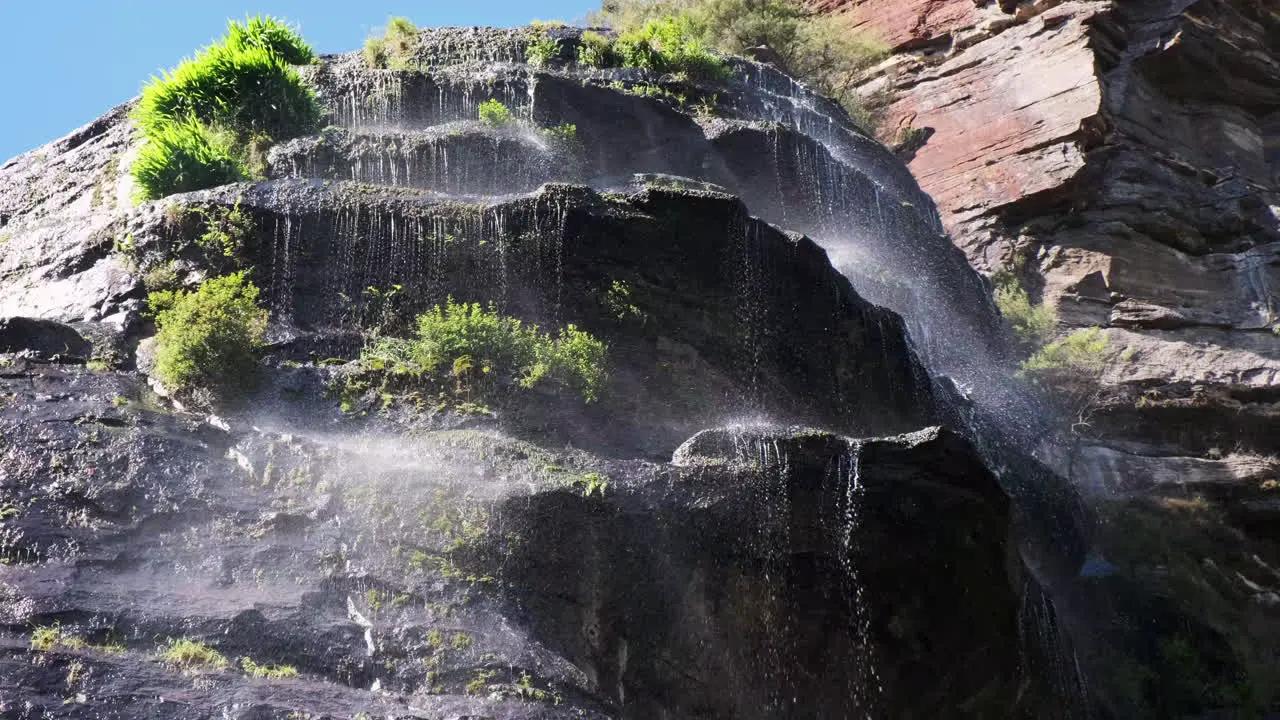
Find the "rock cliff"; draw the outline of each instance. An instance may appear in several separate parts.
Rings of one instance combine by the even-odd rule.
[[[1135,501],[1103,511],[1101,553],[1127,558],[1125,567],[1176,598],[1189,583],[1206,593],[1181,602],[1220,630],[1194,643],[1252,662],[1272,663],[1275,651],[1274,610],[1280,560],[1274,534],[1280,341],[1276,310],[1280,293],[1280,7],[1263,0],[999,2],[963,0],[818,0],[817,7],[846,15],[857,28],[887,40],[894,52],[864,87],[870,97],[888,98],[883,132],[939,207],[944,224],[973,267],[986,274],[1011,269],[1034,296],[1056,310],[1065,330],[1099,326],[1109,342],[1100,391],[1072,413],[1074,446],[1047,451],[1095,496]],[[1115,713],[1139,716],[1142,692],[1154,703],[1179,695],[1138,681],[1125,690],[1108,688]],[[1201,680],[1197,701],[1212,706],[1210,683]],[[1160,559],[1142,558],[1134,547],[1159,548]],[[1133,623],[1152,609],[1121,610]]]
[[[914,309],[924,302],[883,270],[910,261],[919,277],[969,303],[974,317],[939,329],[932,345],[989,331],[995,317],[980,280],[942,233],[934,207],[893,154],[855,129],[837,107],[767,67],[735,59],[717,88],[632,70],[590,70],[571,63],[578,30],[453,29],[421,32],[412,69],[369,69],[358,55],[329,56],[303,70],[324,103],[329,128],[272,147],[260,179],[132,204],[128,168],[140,141],[125,104],[82,130],[0,167],[0,459],[0,712],[61,717],[775,718],[1069,713],[1079,700],[1074,678],[1059,674],[1058,626],[1038,574],[1073,573],[1080,560],[1073,528],[1037,534],[1005,486],[1029,487],[995,474],[897,314],[866,299],[872,292]],[[451,298],[482,303],[541,328],[583,327],[608,343],[610,383],[595,404],[544,388],[491,405],[469,401],[452,358],[458,396],[345,395],[362,347],[412,326],[414,315]],[[191,287],[236,267],[248,271],[270,316],[258,391],[210,416],[155,378],[154,323],[142,308],[156,287]],[[861,254],[832,265],[833,234],[855,222],[866,238]],[[564,57],[527,63],[526,44],[550,31]],[[213,218],[238,218],[234,247],[208,240]],[[515,118],[498,126],[476,120],[482,101],[501,101]]]

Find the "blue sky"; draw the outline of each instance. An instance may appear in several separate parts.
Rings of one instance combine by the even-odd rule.
[[[414,3],[385,4],[354,0],[121,0],[0,0],[0,25],[9,29],[0,45],[0,94],[5,106],[0,112],[0,162],[57,138],[86,123],[117,104],[134,96],[150,76],[170,67],[221,34],[227,19],[262,13],[285,18],[300,25],[307,40],[321,53],[356,50],[367,36],[393,15],[405,15],[420,26],[467,25],[517,26],[535,19],[573,21],[599,6],[599,0],[424,0]]]

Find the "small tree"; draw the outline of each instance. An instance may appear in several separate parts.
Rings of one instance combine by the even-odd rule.
[[[157,376],[167,386],[178,392],[205,389],[216,392],[247,389],[256,378],[259,352],[263,344],[268,315],[258,304],[259,290],[242,272],[204,281],[196,291],[156,291],[149,296],[149,304],[158,325],[156,367]]]

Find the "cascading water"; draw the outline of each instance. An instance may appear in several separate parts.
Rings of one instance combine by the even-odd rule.
[[[293,141],[272,151],[271,171],[285,194],[294,188],[302,198],[276,226],[271,303],[278,317],[310,326],[336,325],[370,312],[366,295],[403,287],[406,306],[421,306],[485,286],[501,305],[533,293],[540,320],[555,326],[561,319],[567,210],[555,194],[518,198],[545,181],[594,178],[602,190],[619,189],[619,158],[640,159],[642,169],[692,177],[739,194],[763,219],[811,235],[864,296],[899,313],[912,331],[908,341],[935,377],[947,376],[979,403],[976,408],[953,407],[946,410],[980,436],[1012,437],[1013,442],[984,443],[991,467],[1008,467],[1007,453],[1024,451],[1043,426],[1042,413],[1019,392],[1001,368],[993,308],[985,287],[944,233],[938,213],[900,160],[852,126],[840,108],[765,65],[734,60],[735,74],[717,108],[726,118],[696,120],[662,107],[645,122],[614,129],[613,119],[634,100],[603,84],[598,71],[531,69],[512,43],[467,43],[465,49],[443,48],[439,59],[416,71],[366,70],[353,58],[340,59],[313,74],[342,131]],[[839,506],[844,579],[853,609],[852,631],[868,654],[858,657],[850,683],[859,707],[874,708],[879,685],[859,569],[853,562],[859,541],[859,448],[855,443],[832,471],[832,494]],[[756,255],[757,220],[747,218],[731,232],[738,242],[724,262],[733,282],[740,373],[751,390],[747,411],[758,401],[757,377],[767,330],[765,280],[770,273]],[[498,130],[475,124],[480,103],[492,98],[508,106],[521,121]],[[565,122],[577,128],[577,141],[553,146],[532,123],[548,128]],[[1036,494],[1016,472],[1003,476],[1015,498]],[[373,183],[375,189],[316,187],[317,179]],[[298,287],[326,287],[333,297],[298,299],[290,294]],[[294,256],[302,235],[310,236],[311,257]],[[885,338],[895,335],[879,316],[869,322]],[[761,465],[781,461],[762,449]],[[318,274],[324,280],[299,283],[300,276]],[[882,343],[883,364],[890,364],[889,345]],[[1037,634],[1057,632],[1048,619]],[[428,190],[433,194],[405,195],[401,189]],[[925,388],[931,380],[920,376],[912,386]],[[1036,636],[1037,644],[1061,645]]]

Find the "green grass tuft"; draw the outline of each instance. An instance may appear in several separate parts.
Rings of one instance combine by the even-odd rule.
[[[385,338],[366,348],[358,362],[363,371],[386,374],[402,384],[419,382],[451,383],[454,396],[466,399],[492,397],[500,391],[529,389],[547,381],[570,388],[588,402],[596,401],[607,380],[605,344],[572,324],[562,329],[555,335],[543,334],[537,326],[525,325],[518,319],[498,314],[492,306],[487,309],[478,304],[457,303],[450,299],[445,306],[436,306],[418,318],[417,335],[410,339]]]
[[[259,15],[246,18],[243,23],[230,21],[224,43],[227,48],[233,51],[241,51],[253,48],[263,48],[271,52],[284,62],[294,65],[306,65],[317,61],[313,50],[296,29],[272,17]]]
[[[132,172],[136,185],[135,196],[140,201],[159,199],[168,195],[223,185],[248,179],[249,175],[229,144],[192,117],[172,123],[167,123],[152,130],[133,165]]]
[[[303,134],[318,128],[323,111],[315,94],[302,80],[294,65],[315,61],[314,53],[295,31],[272,17],[251,17],[243,23],[230,22],[226,37],[147,83],[133,116],[147,140],[140,160],[133,168],[138,200],[154,199],[172,193],[211,187],[250,177],[250,170],[260,170],[267,144]]]
[[[364,59],[368,67],[375,69],[409,69],[413,67],[413,61],[418,49],[419,30],[413,22],[403,17],[391,17],[381,36],[370,37],[366,40],[363,51]]]
[[[169,644],[159,653],[161,661],[173,668],[185,672],[204,670],[222,671],[229,667],[229,662],[223,655],[216,650],[206,645],[186,638],[170,640]]]
[[[529,65],[536,67],[545,67],[558,57],[560,53],[560,42],[544,33],[527,43],[526,49],[526,59]]]
[[[248,657],[243,657],[240,664],[244,673],[252,677],[270,680],[275,680],[298,677],[299,673],[295,667],[286,665],[260,665]]]

